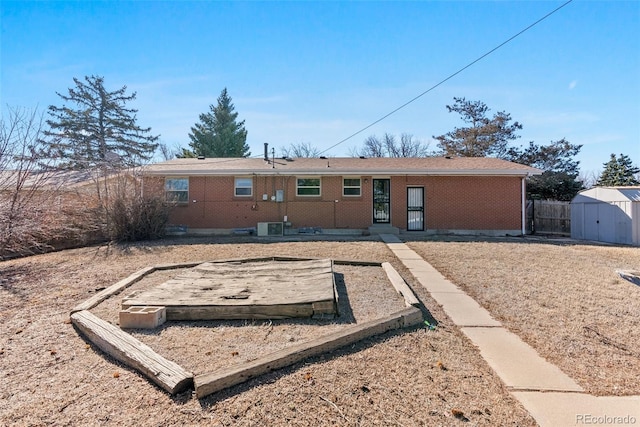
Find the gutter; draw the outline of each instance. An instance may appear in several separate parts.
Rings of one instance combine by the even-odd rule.
[[[526,180],[527,176],[521,178],[521,211],[522,218],[521,222],[522,226],[522,236],[524,237],[526,234]]]
[[[281,169],[277,169],[259,170],[235,169],[202,170],[186,169],[156,170],[146,170],[145,174],[149,176],[219,176],[240,175],[273,176],[319,176],[369,175],[402,176],[514,176],[527,177],[533,175],[538,175],[543,172],[533,172],[529,170],[523,170],[495,169],[491,170],[475,169],[452,169],[428,170],[422,169],[418,170],[398,169]]]

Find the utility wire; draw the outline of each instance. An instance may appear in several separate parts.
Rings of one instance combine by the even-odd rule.
[[[420,98],[472,66],[483,59],[507,44],[533,27],[546,19],[573,1],[574,0],[568,0],[563,4],[536,21],[514,35],[508,39],[476,59],[423,92],[401,105],[385,115],[366,126],[319,153],[319,154],[323,154],[363,132],[394,114]]]

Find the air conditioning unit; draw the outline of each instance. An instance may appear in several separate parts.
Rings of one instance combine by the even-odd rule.
[[[257,224],[257,236],[283,236],[284,226],[283,222],[261,222]]]

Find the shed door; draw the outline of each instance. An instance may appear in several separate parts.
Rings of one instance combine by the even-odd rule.
[[[423,231],[425,227],[424,222],[424,187],[407,187],[407,231]]]
[[[585,240],[590,240],[599,241],[599,225],[598,208],[598,204],[594,203],[584,203],[584,233],[583,235]]]
[[[604,203],[600,203],[598,212],[599,226],[598,232],[600,241],[618,243],[616,239],[616,221],[617,207]]]
[[[620,210],[617,206],[606,203],[585,203],[585,231],[584,235],[586,240],[590,240],[614,243],[624,243],[616,237],[616,220],[619,215],[618,210]]]

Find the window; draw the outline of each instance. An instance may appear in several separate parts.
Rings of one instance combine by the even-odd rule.
[[[361,178],[343,178],[343,196],[361,196]]]
[[[188,203],[189,197],[188,189],[189,185],[189,178],[165,178],[165,191],[167,200],[179,203]]]
[[[252,178],[235,178],[235,189],[234,196],[252,196],[252,192],[253,180]]]
[[[321,193],[320,182],[320,178],[297,178],[296,185],[296,194],[299,196],[319,196]]]

